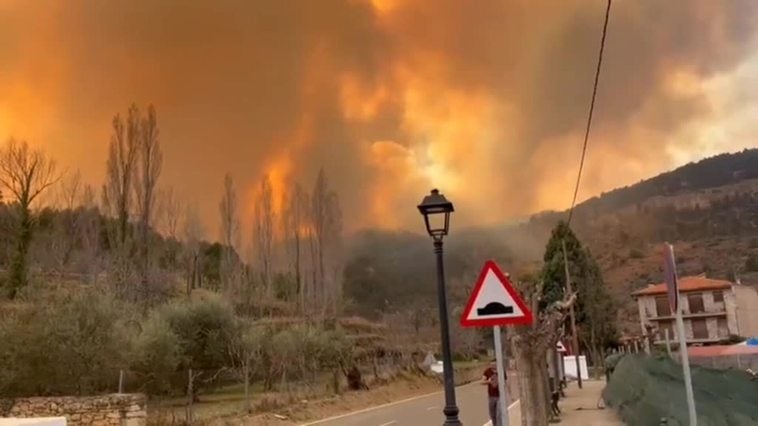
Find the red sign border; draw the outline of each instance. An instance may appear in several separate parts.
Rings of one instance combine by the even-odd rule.
[[[534,319],[533,314],[513,287],[511,282],[502,272],[495,262],[491,260],[487,260],[482,269],[469,299],[460,320],[460,325],[464,327],[481,327],[511,325],[528,325],[533,323]],[[518,317],[483,319],[475,319],[469,320],[468,317],[473,309],[482,287],[487,274],[492,269],[501,284],[517,305],[525,315]]]

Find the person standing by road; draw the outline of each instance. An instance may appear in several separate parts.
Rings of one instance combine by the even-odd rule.
[[[497,373],[496,364],[495,360],[492,360],[489,367],[484,371],[481,383],[487,386],[489,415],[493,426],[501,426],[500,419],[502,415],[502,408],[499,403],[499,393]],[[504,370],[504,376],[507,384],[507,377]]]

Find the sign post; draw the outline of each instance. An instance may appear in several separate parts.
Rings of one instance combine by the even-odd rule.
[[[501,326],[521,324],[531,324],[534,316],[515,290],[509,280],[493,261],[487,261],[481,272],[462,315],[460,323],[464,327],[493,327],[498,379],[500,414],[501,424],[492,426],[508,426],[509,420],[508,416],[507,393],[505,379],[505,357],[502,349]]]
[[[672,358],[670,341],[669,334],[669,329],[667,328],[665,329],[664,329],[667,354],[670,357],[668,358]]]
[[[689,426],[697,426],[697,421],[694,398],[691,379],[691,373],[689,363],[684,324],[682,316],[681,308],[678,302],[679,297],[676,266],[673,247],[671,244],[666,243],[664,247],[664,273],[668,291],[668,295],[671,309],[675,313],[680,354],[683,371],[688,408]]]
[[[492,425],[495,426],[508,426],[509,421],[507,408],[508,406],[507,394],[505,378],[505,357],[502,348],[501,330],[499,324],[494,327],[494,341],[496,357],[496,364],[498,380],[499,400],[501,411],[501,425]]]

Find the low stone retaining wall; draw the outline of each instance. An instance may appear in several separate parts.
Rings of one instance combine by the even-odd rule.
[[[483,364],[469,366],[461,368],[462,367],[458,367],[454,369],[454,379],[456,386],[459,386],[481,380],[484,370],[488,367],[489,363],[481,363]],[[440,375],[440,379],[444,376]]]
[[[68,426],[144,426],[146,422],[146,397],[141,394],[114,394],[109,395],[86,397],[39,397],[17,398],[0,398],[0,417],[26,418],[39,417],[66,417]]]

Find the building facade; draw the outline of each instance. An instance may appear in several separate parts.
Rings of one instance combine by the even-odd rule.
[[[679,278],[679,301],[682,311],[687,344],[713,344],[728,340],[730,336],[740,336],[747,337],[758,336],[758,293],[754,288],[721,280],[708,279],[703,276]],[[670,309],[666,285],[663,283],[650,286],[632,293],[638,304],[641,328],[644,336],[651,330],[656,344],[665,343],[665,330],[668,330],[669,339],[673,341],[678,338],[674,315]]]

